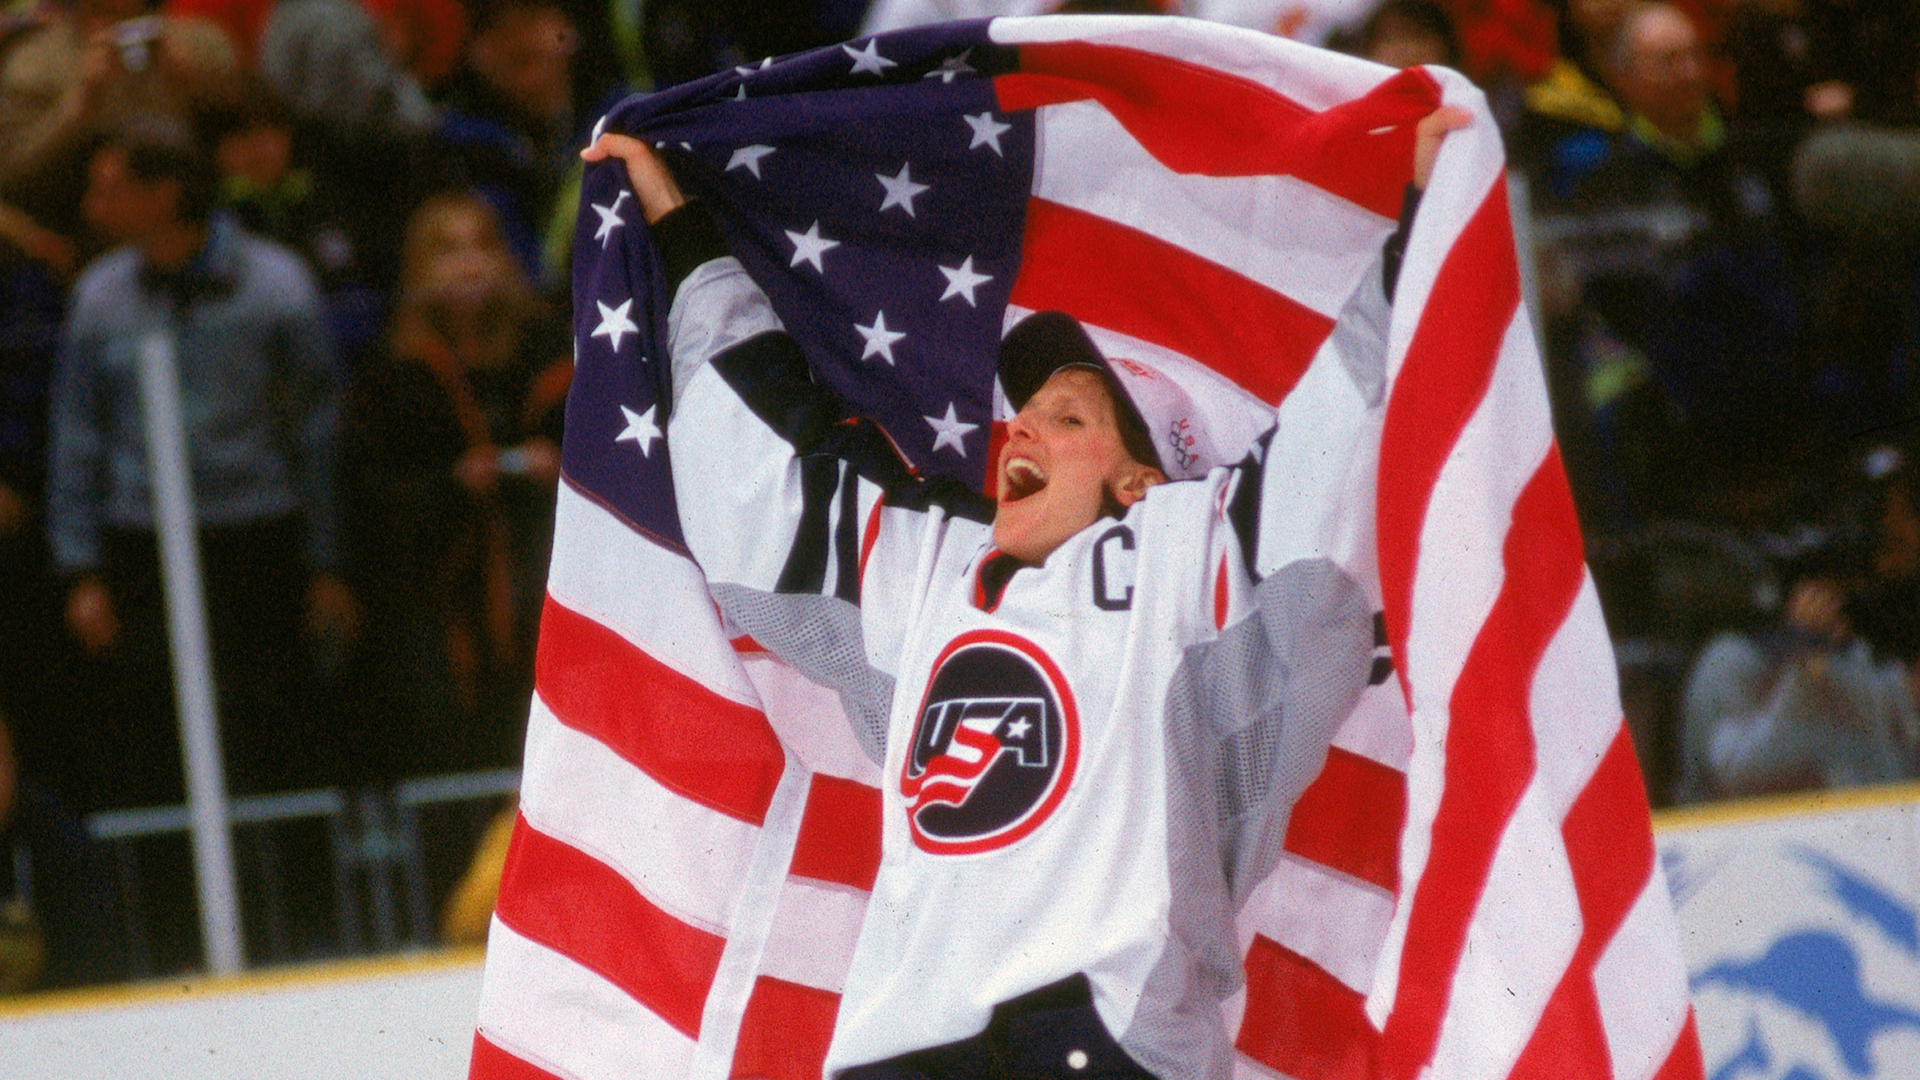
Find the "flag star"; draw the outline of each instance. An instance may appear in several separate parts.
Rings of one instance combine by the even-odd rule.
[[[1000,136],[1011,129],[1011,125],[996,120],[990,110],[977,115],[963,114],[964,119],[972,130],[972,137],[968,149],[973,149],[984,145],[990,147],[997,155],[1005,157],[999,141]]]
[[[790,262],[790,267],[797,267],[803,262],[808,262],[818,271],[824,273],[821,256],[828,250],[840,246],[840,242],[822,237],[819,233],[819,224],[817,219],[805,233],[797,233],[791,230],[784,230],[787,236],[795,245],[795,251]]]
[[[886,325],[883,311],[878,311],[872,326],[856,324],[855,328],[861,335],[865,343],[860,359],[865,360],[875,355],[881,356],[890,366],[895,364],[892,346],[907,335],[903,332],[891,331]]]
[[[949,84],[957,77],[964,74],[975,74],[976,70],[967,63],[972,50],[968,48],[958,55],[945,59],[937,69],[928,72],[923,78],[940,78],[944,84]]]
[[[916,196],[930,189],[928,185],[917,183],[911,180],[909,173],[909,165],[905,163],[897,175],[890,177],[876,173],[875,177],[885,188],[886,193],[879,210],[883,212],[890,207],[898,206],[905,210],[910,217],[916,217],[913,200]]]
[[[592,337],[609,337],[612,350],[617,353],[623,336],[628,333],[638,333],[639,328],[630,317],[630,312],[634,302],[631,298],[616,307],[610,307],[603,302],[595,301],[601,317],[600,325],[590,333]]]
[[[970,254],[960,266],[952,268],[940,266],[939,270],[947,279],[947,287],[939,299],[942,301],[959,295],[966,300],[970,306],[977,306],[975,291],[980,284],[993,280],[993,276],[977,273],[973,268],[973,258]]]
[[[619,208],[629,196],[629,192],[621,191],[610,205],[591,204],[591,208],[600,216],[600,223],[593,238],[601,242],[604,249],[609,241],[613,231],[627,223],[619,213]]]
[[[1032,727],[1031,722],[1025,719],[1020,719],[1008,725],[1005,730],[1007,735],[1015,739],[1023,739]]]
[[[896,62],[881,56],[878,51],[877,40],[869,37],[866,47],[861,50],[856,50],[849,44],[844,44],[840,47],[854,62],[849,74],[869,73],[879,76],[884,76],[886,68],[897,66]]]
[[[619,408],[624,415],[627,426],[620,434],[615,437],[615,442],[628,441],[636,442],[640,447],[644,456],[650,457],[650,453],[653,442],[663,437],[663,433],[655,421],[656,406],[651,406],[643,413],[637,413],[623,405]]]
[[[736,93],[731,100],[742,101],[747,100],[748,97],[746,85],[743,83],[738,86]]]
[[[755,144],[736,149],[732,154],[724,171],[731,171],[737,168],[746,168],[756,180],[761,178],[760,163],[763,158],[775,152],[775,147],[762,144]]]
[[[951,448],[962,457],[967,457],[963,438],[969,433],[978,429],[980,425],[961,421],[957,417],[954,404],[950,401],[944,417],[923,416],[936,433],[932,450],[937,451],[944,446]]]

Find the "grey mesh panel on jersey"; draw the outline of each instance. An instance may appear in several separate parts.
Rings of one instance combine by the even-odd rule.
[[[671,358],[674,401],[680,401],[691,378],[713,357],[731,347],[767,331],[784,329],[765,294],[752,283],[740,261],[729,256],[700,263],[676,292],[669,315],[669,353]],[[752,287],[744,288],[725,288],[730,279],[736,278]],[[686,304],[697,305],[697,317],[689,318]]]
[[[1324,763],[1329,742],[1365,687],[1373,650],[1372,615],[1360,585],[1329,560],[1302,560],[1283,567],[1256,586],[1258,615],[1227,627],[1217,639],[1189,648],[1167,691],[1166,722],[1170,878],[1182,900],[1169,914],[1176,944],[1155,967],[1140,1011],[1118,1041],[1144,1066],[1160,1076],[1183,1072],[1229,1076],[1231,1059],[1194,1069],[1195,1057],[1222,1049],[1209,1046],[1179,1047],[1179,1040],[1195,1028],[1180,1018],[1187,1010],[1214,1007],[1241,984],[1241,965],[1233,915],[1279,859],[1292,807]]]
[[[855,605],[833,596],[771,593],[731,584],[715,584],[710,589],[725,616],[742,631],[775,653],[798,673],[837,692],[862,750],[877,764],[884,763],[888,721],[895,685],[895,678],[868,663],[863,642],[860,614]]]

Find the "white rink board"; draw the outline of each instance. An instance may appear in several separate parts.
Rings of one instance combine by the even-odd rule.
[[[1910,786],[1764,800],[1667,813],[1658,826],[1658,847],[1679,917],[1708,1080],[1920,1080],[1920,788]]]
[[[289,969],[226,980],[206,980],[0,1001],[0,1080],[465,1080],[480,991],[481,955],[475,950],[441,957],[337,964],[309,969]]]

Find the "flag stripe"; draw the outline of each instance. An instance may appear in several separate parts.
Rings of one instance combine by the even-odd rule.
[[[1633,908],[1594,966],[1593,979],[1617,1077],[1629,1080],[1650,1076],[1660,1067],[1674,1068],[1668,1057],[1677,1048],[1685,1059],[1685,1043],[1693,1037],[1689,984],[1684,958],[1675,948],[1679,931],[1665,880],[1656,863]],[[1701,1075],[1697,1046],[1692,1047],[1691,1076]]]
[[[1044,107],[1036,114],[1034,195],[1149,234],[1177,248],[1204,254],[1210,260],[1330,318],[1336,318],[1357,283],[1374,263],[1393,220],[1361,209],[1311,184],[1285,176],[1216,177],[1175,175],[1160,166],[1109,113],[1093,102]],[[1284,231],[1288,241],[1284,251],[1273,247],[1273,237]]]
[[[738,899],[738,868],[751,858],[760,835],[759,828],[678,795],[592,738],[561,724],[536,696],[530,718],[519,811],[535,829],[608,865],[651,903],[692,924],[715,933],[725,933]]]
[[[471,1050],[469,1072],[469,1080],[567,1080],[521,1059],[495,1045],[476,1030]]]
[[[1562,825],[1580,903],[1583,931],[1580,944],[1511,1076],[1518,1080],[1563,1076],[1582,1061],[1610,1061],[1610,1053],[1593,982],[1593,968],[1602,948],[1625,919],[1651,872],[1654,854],[1639,773],[1623,724],[1609,752]]]
[[[1119,18],[1064,21],[1051,16],[994,19],[988,27],[991,41],[1011,45],[1083,40],[1176,59],[1269,87],[1308,110],[1322,110],[1367,92],[1382,80],[1378,66],[1322,50],[1307,51],[1308,47],[1262,32],[1226,27],[1208,27],[1208,34],[1170,33],[1163,21]],[[1295,63],[1275,62],[1291,50]]]
[[[871,891],[879,867],[881,838],[881,793],[876,787],[831,776],[816,775],[812,781],[792,863],[792,873]]]
[[[730,1076],[742,1080],[761,1078],[768,1080],[819,1080],[838,1011],[839,995],[818,989],[764,976],[757,980],[743,1018]]]
[[[635,1076],[687,1076],[696,1043],[617,986],[565,956],[524,937],[496,917],[489,939],[487,953],[488,977],[483,985],[478,1031],[499,1050],[569,1080],[628,1080]]]
[[[1263,936],[1256,936],[1246,956],[1246,1017],[1235,1043],[1239,1050],[1260,1063],[1299,1080],[1370,1080],[1377,1038],[1365,1014],[1362,995],[1329,976],[1319,966]]]
[[[535,830],[522,818],[517,824],[504,871],[516,885],[502,892],[496,914],[501,922],[527,938],[563,954],[612,982],[686,1035],[697,1038],[702,1012],[726,939],[690,925],[655,906],[606,865]]]
[[[1419,542],[1433,489],[1460,433],[1484,397],[1519,300],[1519,281],[1510,236],[1504,186],[1495,184],[1449,250],[1421,314],[1387,408],[1378,481],[1378,520],[1380,577],[1390,641],[1404,689],[1411,694],[1406,651]]]
[[[1020,45],[1020,73],[996,77],[995,91],[1004,112],[1089,99],[1097,100],[1164,166],[1176,173],[1218,176],[1293,175],[1383,216],[1396,218],[1403,189],[1410,177],[1412,125],[1439,104],[1438,86],[1424,73],[1412,69],[1388,80],[1364,97],[1326,110],[1311,110],[1268,87],[1180,59],[1119,46],[1080,41]]]
[[[1024,247],[1010,302],[1034,310],[1056,309],[1196,359],[1270,404],[1277,401],[1294,385],[1333,326],[1329,319],[1225,268],[1131,228],[1085,212],[1036,198],[1029,201]],[[1216,316],[1221,309],[1235,313],[1232,322]]]
[[[1331,748],[1322,771],[1296,802],[1285,839],[1285,849],[1393,893],[1398,890],[1398,859],[1399,839],[1406,812],[1405,775],[1398,771],[1337,747]]]
[[[1450,983],[1504,831],[1534,771],[1534,740],[1527,709],[1534,668],[1567,614],[1584,579],[1581,541],[1556,455],[1548,455],[1517,500],[1502,552],[1506,580],[1454,688],[1448,742],[1473,749],[1447,755],[1444,794],[1432,826],[1433,839],[1425,873],[1417,883],[1401,963],[1401,1004],[1386,1028],[1386,1076],[1413,1077],[1433,1053],[1448,1006],[1441,989]]]
[[[1359,994],[1370,989],[1379,951],[1394,914],[1394,896],[1308,860],[1284,855],[1248,900],[1242,932],[1261,934],[1312,962]]]
[[[603,626],[549,599],[542,619],[536,679],[539,694],[560,721],[603,742],[665,786],[709,807],[754,824],[762,822],[784,767],[784,753],[760,711],[728,700],[670,669]]]
[[[593,499],[563,483],[557,495],[554,550],[547,588],[550,598],[612,630],[657,661],[713,692],[738,703],[754,705],[757,694],[725,649],[715,649],[712,642],[723,634],[700,572],[689,559],[646,538]]]
[[[853,948],[869,903],[870,893],[847,886],[827,883],[795,875],[787,879],[780,895],[759,972],[788,981],[838,993],[843,987]]]

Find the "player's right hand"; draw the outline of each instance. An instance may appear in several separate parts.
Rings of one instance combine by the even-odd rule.
[[[602,135],[580,153],[587,162],[599,162],[611,157],[625,162],[630,182],[639,201],[646,221],[650,226],[687,201],[670,172],[665,165],[646,143],[630,136],[608,133]]]

